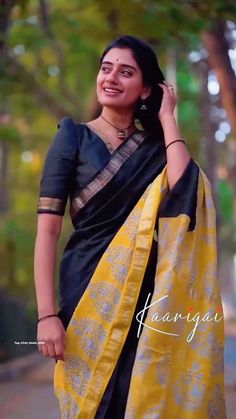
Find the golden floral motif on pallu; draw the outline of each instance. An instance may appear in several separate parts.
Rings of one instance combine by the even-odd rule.
[[[99,356],[102,350],[102,345],[106,337],[106,333],[104,329],[100,323],[94,320],[87,318],[83,318],[79,321],[72,319],[71,324],[74,328],[74,332],[78,337],[80,341],[81,346],[86,354],[88,354],[90,358],[95,359]]]
[[[68,354],[66,356],[65,368],[65,372],[68,383],[69,383],[77,395],[78,394],[84,396],[86,391],[86,387],[92,373],[91,369],[86,361],[85,361],[78,356],[74,355]]]
[[[169,373],[171,361],[171,354],[169,353],[165,353],[160,357],[160,361],[157,368],[157,378],[158,382],[162,385],[166,385],[168,383]]]
[[[133,212],[130,215],[125,222],[124,225],[127,234],[131,241],[134,241],[136,236],[139,222],[141,215],[141,208],[139,211]]]
[[[75,399],[69,393],[62,390],[56,389],[56,394],[60,402],[61,419],[67,419],[74,418],[78,417],[79,413],[79,407]]]
[[[223,373],[224,359],[224,347],[222,343],[217,340],[210,329],[209,324],[205,323],[201,323],[198,328],[198,339],[192,339],[189,344],[198,354],[200,356],[207,359],[211,356],[211,375],[217,375]]]
[[[224,387],[220,384],[215,384],[212,394],[212,398],[209,400],[208,405],[208,410],[207,410],[209,419],[218,419],[222,418],[223,419],[227,419],[226,416],[224,406],[224,396],[223,398],[224,392]]]
[[[89,294],[93,301],[95,307],[102,318],[107,321],[110,322],[114,316],[116,312],[117,308],[117,304],[119,303],[121,296],[120,290],[114,285],[108,283],[104,281],[101,281],[96,284],[90,282],[87,289]]]
[[[162,411],[163,403],[159,403],[149,409],[147,406],[147,412],[142,419],[161,419],[161,413],[157,413]],[[132,419],[136,419],[136,416],[133,416]]]
[[[129,265],[131,260],[132,254],[132,249],[128,247],[122,245],[118,245],[112,249],[107,249],[106,256],[108,262],[110,263],[112,272],[113,272],[114,278],[119,282],[123,284],[124,283],[128,273]]]
[[[173,388],[169,389],[174,393],[172,395],[175,401],[176,405],[179,405],[185,411],[193,411],[199,409],[201,406],[204,394],[206,390],[207,384],[204,379],[204,376],[201,371],[200,365],[196,362],[189,365],[189,369],[184,368],[184,372],[179,372],[178,377],[175,381]]]

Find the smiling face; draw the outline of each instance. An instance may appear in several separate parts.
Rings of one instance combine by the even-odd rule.
[[[104,57],[97,77],[97,97],[102,106],[117,108],[134,109],[139,98],[141,97],[144,99],[150,95],[150,88],[143,85],[142,74],[140,69],[134,58],[130,49],[126,48],[111,48]]]

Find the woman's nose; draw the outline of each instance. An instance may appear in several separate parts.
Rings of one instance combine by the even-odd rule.
[[[117,72],[115,70],[111,70],[109,74],[107,74],[107,76],[106,80],[109,82],[117,82]]]

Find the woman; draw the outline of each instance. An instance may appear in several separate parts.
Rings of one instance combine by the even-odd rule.
[[[91,122],[75,124],[70,118],[63,118],[46,158],[40,192],[38,226],[35,253],[35,281],[39,316],[37,337],[39,352],[56,360],[54,383],[55,391],[60,403],[62,418],[182,418],[225,418],[223,371],[223,329],[221,300],[216,274],[215,229],[215,216],[208,182],[205,175],[191,157],[183,140],[174,116],[176,97],[173,87],[165,82],[154,52],[145,42],[130,36],[122,36],[113,41],[102,54],[97,80],[97,96],[102,108],[100,116]],[[57,314],[54,296],[54,277],[57,245],[68,195],[70,198],[70,214],[75,229],[65,249],[60,268],[60,309]],[[138,129],[135,124],[138,119],[142,129]]]

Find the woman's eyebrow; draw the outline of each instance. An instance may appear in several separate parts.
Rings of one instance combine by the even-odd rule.
[[[136,68],[130,65],[122,63],[120,63],[120,66],[124,67],[128,67],[136,71]],[[113,63],[109,61],[104,61],[103,60],[102,65],[105,64],[113,65]]]

